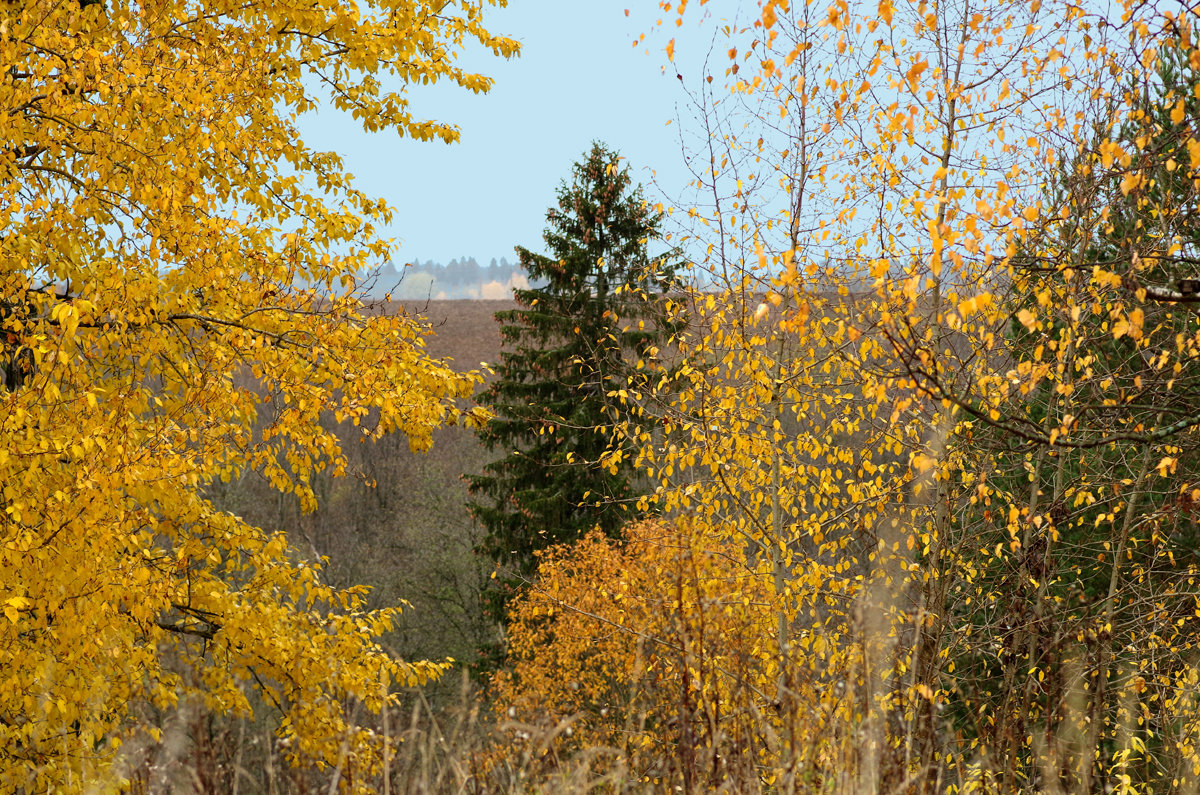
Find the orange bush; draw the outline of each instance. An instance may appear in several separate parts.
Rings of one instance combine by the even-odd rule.
[[[577,749],[607,749],[627,776],[661,784],[737,783],[741,786],[769,781],[781,772],[781,749],[789,747],[788,768],[830,762],[833,736],[821,726],[851,700],[829,651],[841,655],[833,644],[814,643],[815,632],[795,630],[804,659],[788,668],[787,704],[777,699],[776,606],[769,573],[695,519],[683,518],[672,521],[643,520],[626,527],[623,541],[612,541],[595,532],[576,544],[554,547],[543,554],[538,575],[526,594],[514,603],[509,630],[510,667],[493,679],[496,706],[521,723],[562,729],[543,751],[552,765]]]

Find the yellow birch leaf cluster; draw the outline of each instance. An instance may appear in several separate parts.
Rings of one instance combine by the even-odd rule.
[[[471,392],[478,377],[455,373],[425,354],[418,320],[357,299],[355,276],[388,253],[375,228],[392,210],[355,189],[336,154],[312,150],[298,134],[298,117],[323,105],[353,115],[366,129],[454,141],[456,129],[416,116],[405,93],[409,85],[444,81],[478,93],[491,82],[458,66],[457,54],[471,42],[508,57],[518,45],[484,29],[481,15],[492,0],[434,3],[417,0],[338,3],[15,0],[0,13],[0,540],[0,790],[34,792],[119,787],[125,770],[138,762],[123,750],[137,734],[135,707],[194,701],[215,712],[247,713],[252,688],[277,712],[290,758],[297,763],[370,771],[379,765],[379,742],[348,721],[347,698],[378,710],[381,684],[416,684],[437,675],[444,665],[394,660],[372,641],[394,621],[396,610],[364,611],[364,590],[338,591],[324,583],[320,563],[297,559],[284,536],[268,534],[214,507],[205,495],[209,483],[256,471],[311,510],[313,474],[345,467],[338,439],[318,421],[325,413],[360,426],[364,435],[404,432],[415,450],[428,447],[434,427],[462,418],[455,401]]]

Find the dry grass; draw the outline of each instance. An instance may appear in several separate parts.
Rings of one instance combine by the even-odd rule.
[[[349,780],[341,767],[322,770],[289,768],[277,739],[264,722],[210,715],[194,705],[182,704],[170,713],[147,716],[144,728],[125,746],[111,780],[95,783],[87,792],[98,794],[121,789],[140,795],[196,795],[218,793],[233,795],[331,795],[346,791],[392,793],[577,793],[601,791],[634,791],[615,748],[585,748],[568,756],[561,753],[562,740],[572,732],[570,719],[545,726],[498,718],[479,698],[466,674],[461,677],[457,703],[439,710],[420,689],[411,692],[403,713],[391,710],[370,718],[389,748],[385,769],[371,780]],[[354,751],[343,747],[343,757]]]

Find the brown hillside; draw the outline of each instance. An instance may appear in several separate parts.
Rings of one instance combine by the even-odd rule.
[[[516,308],[516,303],[510,300],[430,300],[402,303],[404,311],[422,316],[432,325],[433,334],[426,340],[428,350],[433,357],[451,359],[457,371],[477,369],[481,362],[495,363],[500,359],[501,339],[498,324],[493,317],[496,312]]]
[[[401,433],[375,440],[364,438],[360,429],[346,424],[337,428],[348,462],[346,478],[335,478],[323,471],[313,480],[319,507],[315,513],[303,515],[295,498],[280,496],[263,477],[248,474],[229,483],[215,483],[210,494],[218,505],[263,528],[287,531],[299,552],[327,559],[323,575],[339,588],[357,584],[371,585],[370,606],[392,606],[402,599],[410,602],[395,629],[383,637],[385,644],[402,658],[474,660],[478,648],[494,640],[495,628],[484,619],[480,606],[493,564],[473,554],[482,537],[467,508],[469,497],[462,475],[476,473],[492,457],[469,428],[453,425],[436,430],[431,450],[415,454]],[[495,312],[516,307],[514,301],[450,300],[395,303],[375,311],[402,311],[424,318],[432,327],[426,345],[431,357],[448,360],[457,371],[479,370],[482,362],[499,362],[501,341]],[[456,689],[457,677],[449,677],[447,686]]]

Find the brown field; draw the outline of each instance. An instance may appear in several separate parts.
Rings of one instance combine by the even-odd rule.
[[[431,300],[418,302],[402,302],[405,311],[423,316],[432,326],[432,334],[427,340],[427,348],[434,357],[450,359],[458,370],[477,369],[482,362],[493,363],[499,361],[501,345],[499,325],[494,318],[496,312],[516,308],[514,300]]]

